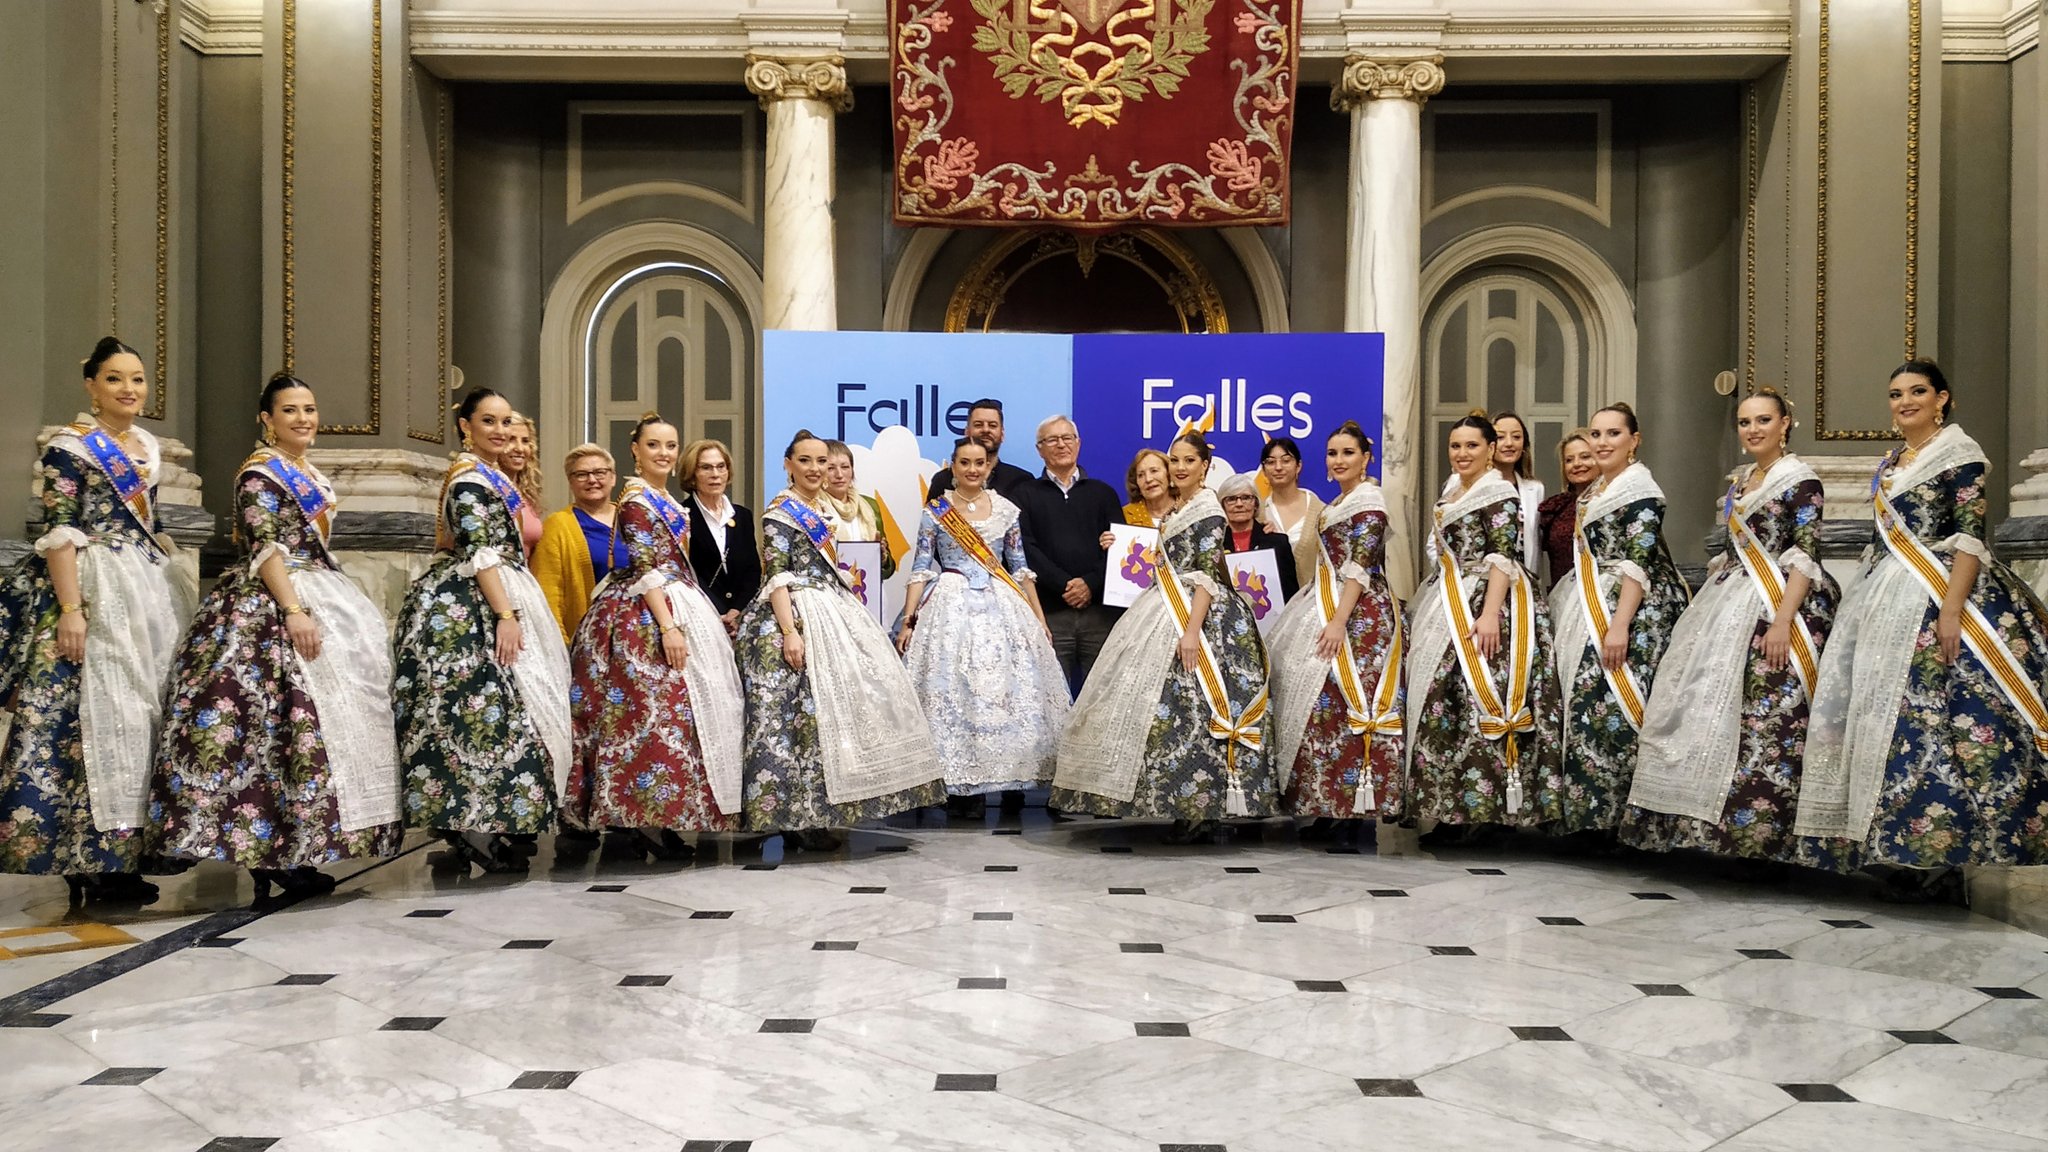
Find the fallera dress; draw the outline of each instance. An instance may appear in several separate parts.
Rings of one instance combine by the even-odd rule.
[[[1810,467],[1789,453],[1777,460],[1752,493],[1742,496],[1740,479],[1723,500],[1723,521],[1740,518],[1700,592],[1678,621],[1649,702],[1622,839],[1647,850],[1688,849],[1768,860],[1791,860],[1798,854],[1794,826],[1809,721],[1810,691],[1839,603],[1839,588],[1816,559],[1825,500],[1821,482]],[[1763,647],[1786,582],[1796,571],[1812,582],[1799,610],[1793,653],[1784,668],[1771,670]]]
[[[1155,581],[1119,619],[1075,705],[1060,742],[1051,804],[1060,809],[1101,815],[1198,821],[1273,815],[1280,809],[1265,649],[1250,606],[1237,591],[1226,567],[1228,528],[1216,495],[1206,488],[1162,519]],[[1200,625],[1202,652],[1197,673],[1184,669],[1176,651],[1195,588],[1207,589],[1212,605]]]
[[[1281,769],[1283,807],[1296,816],[1345,818],[1399,813],[1403,790],[1402,687],[1398,654],[1401,634],[1399,611],[1384,574],[1387,510],[1381,489],[1367,481],[1328,505],[1310,501],[1317,523],[1296,525],[1311,542],[1307,553],[1313,560],[1303,591],[1288,602],[1274,628],[1270,644],[1277,767]],[[1335,613],[1347,584],[1360,588],[1358,601],[1343,623],[1346,648],[1334,661],[1318,657],[1317,642]]]
[[[743,811],[748,831],[799,831],[843,827],[944,801],[944,781],[913,683],[883,629],[849,589],[850,574],[838,562],[830,524],[819,510],[784,490],[762,515],[764,584],[740,617],[736,654],[746,692]],[[776,589],[786,589],[806,653],[802,672],[786,662],[771,596]]]
[[[1870,559],[1848,588],[1825,654],[1809,729],[1798,813],[1798,833],[1812,837],[1819,862],[1842,868],[1881,863],[1928,870],[1959,865],[2048,865],[2048,714],[2040,700],[2048,674],[2048,608],[1988,549],[1985,453],[1961,428],[1950,423],[1908,462],[1889,454],[1873,479],[1871,495],[1879,531]],[[1982,567],[1967,600],[1960,653],[1952,667],[1940,659],[1937,599],[1960,552],[1977,556]]]
[[[1022,581],[1035,579],[1025,561],[1019,508],[997,493],[987,491],[982,498],[993,502],[988,518],[970,522],[955,505],[953,492],[934,500],[923,512],[909,579],[912,594],[927,584],[905,661],[922,703],[950,795],[969,795],[1039,786],[1051,780],[1059,735],[1071,710],[1067,683],[1049,639],[1032,608]]]
[[[393,698],[404,783],[404,814],[410,827],[483,833],[528,834],[551,830],[572,753],[567,652],[542,591],[525,566],[518,515],[521,499],[508,478],[471,454],[458,454],[444,483],[439,534],[444,546],[409,590],[398,617]],[[523,647],[510,667],[498,664],[495,653],[497,623],[476,577],[485,570],[496,570],[511,606],[521,612]]]
[[[1433,514],[1432,566],[1411,605],[1411,645],[1407,654],[1409,769],[1407,816],[1450,824],[1538,825],[1557,819],[1561,812],[1562,706],[1548,605],[1536,593],[1521,561],[1525,516],[1521,505],[1522,489],[1491,471],[1465,491],[1439,499]],[[1483,609],[1492,572],[1506,573],[1512,584],[1500,612],[1500,648],[1486,658],[1468,636],[1474,619]]]
[[[37,481],[46,527],[32,555],[0,579],[0,704],[12,700],[13,718],[0,749],[0,873],[87,874],[135,872],[143,856],[150,771],[165,683],[179,635],[193,608],[193,588],[177,572],[159,538],[154,502],[163,464],[156,438],[138,427],[128,432],[132,453],[85,415],[53,435],[41,455]],[[59,604],[45,557],[52,547],[74,545],[88,626],[83,667],[58,655]]]
[[[570,701],[575,733],[575,762],[562,801],[565,822],[588,830],[619,827],[706,831],[736,830],[740,817],[743,693],[730,642],[714,606],[699,587],[687,559],[690,515],[676,498],[636,478],[627,482],[616,513],[615,532],[625,543],[628,560],[600,583],[573,641]],[[663,656],[662,636],[644,596],[658,590],[666,600],[670,621],[682,628],[687,653],[682,670],[671,667]]]
[[[1565,739],[1561,831],[1617,829],[1625,811],[1636,766],[1639,730],[1660,662],[1690,595],[1663,538],[1664,496],[1647,467],[1636,462],[1603,486],[1596,482],[1579,508],[1574,570],[1556,592],[1558,673],[1565,704]],[[1643,588],[1642,602],[1632,618],[1622,669],[1609,673],[1600,660],[1605,631],[1618,601],[1624,575]]]
[[[202,603],[175,656],[151,793],[151,850],[172,856],[226,861],[251,869],[285,869],[395,853],[403,836],[397,754],[391,704],[392,668],[386,619],[344,573],[327,545],[336,496],[319,469],[266,450],[245,461],[235,483],[236,527],[242,562],[226,570]],[[283,559],[295,595],[319,629],[320,655],[305,661],[290,642],[285,616],[259,574],[272,556]]]

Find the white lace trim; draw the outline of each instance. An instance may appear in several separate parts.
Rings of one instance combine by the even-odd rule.
[[[502,556],[496,548],[491,546],[485,546],[478,549],[467,559],[457,565],[457,573],[464,577],[473,577],[482,572],[498,567],[504,563]]]
[[[82,530],[69,525],[61,525],[51,529],[33,543],[33,547],[36,554],[43,555],[68,544],[76,549],[83,549],[89,546],[91,540]]]
[[[1212,490],[1205,488],[1181,507],[1169,513],[1158,526],[1162,537],[1177,534],[1200,520],[1210,517],[1223,517],[1223,512],[1219,501]]]
[[[1223,594],[1223,588],[1212,576],[1203,572],[1181,572],[1176,570],[1175,574],[1182,584],[1192,592],[1195,589],[1206,590],[1213,599]]]
[[[1801,548],[1792,546],[1783,551],[1778,558],[1781,567],[1789,571],[1795,571],[1805,575],[1813,582],[1817,583],[1823,581],[1826,575],[1824,568],[1812,557]]]
[[[1624,577],[1632,580],[1642,589],[1646,591],[1650,588],[1650,581],[1646,571],[1633,561],[1618,559],[1608,563],[1607,568],[1618,577]]]
[[[801,581],[797,573],[786,570],[772,577],[762,586],[759,595],[765,597],[777,589],[790,588],[799,585]]]
[[[1446,524],[1462,518],[1479,509],[1507,499],[1520,497],[1518,488],[1499,476],[1498,472],[1489,472],[1463,494],[1437,502]]]
[[[268,541],[250,559],[247,569],[250,575],[260,577],[262,566],[274,555],[289,563],[291,556],[290,551],[277,541]]]
[[[1667,498],[1645,464],[1631,464],[1581,509],[1579,523],[1590,524],[1616,510],[1645,499],[1663,501]]]
[[[1754,491],[1738,496],[1734,507],[1737,512],[1745,515],[1753,511],[1763,502],[1786,493],[1804,481],[1818,479],[1813,469],[1795,455],[1787,453],[1780,458],[1765,475],[1764,479]]]
[[[1950,424],[1945,426],[1913,460],[1893,473],[1891,492],[1893,498],[1944,472],[1973,463],[1990,464],[1980,445],[1964,432],[1959,425]]]
[[[665,574],[658,569],[652,569],[633,582],[626,590],[627,594],[634,597],[643,597],[646,593],[662,587],[669,582]]]
[[[1488,569],[1496,569],[1511,578],[1516,575],[1518,568],[1518,561],[1498,553],[1488,553],[1482,559],[1479,567],[1482,572]]]
[[[293,650],[290,658],[298,662],[313,701],[334,782],[339,817],[343,831],[356,831],[396,822],[401,818],[399,761],[391,699],[393,669],[385,617],[349,578],[337,570],[314,566],[292,572],[289,579],[301,603],[308,607],[319,625],[322,644],[320,657],[307,662]]]
[[[1323,506],[1318,522],[1320,527],[1325,529],[1340,522],[1348,520],[1362,513],[1372,511],[1387,512],[1387,507],[1382,489],[1368,480],[1359,484],[1348,494],[1339,497],[1337,501]]]
[[[1978,537],[1967,533],[1955,533],[1932,547],[1933,552],[1946,554],[1965,553],[1975,556],[1981,561],[1988,561],[1992,559],[1992,554],[1988,545]]]
[[[1347,561],[1336,573],[1339,582],[1352,582],[1369,588],[1371,575],[1370,571],[1354,561]]]

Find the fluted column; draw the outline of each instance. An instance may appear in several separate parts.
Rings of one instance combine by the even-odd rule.
[[[774,329],[831,330],[837,329],[835,240],[832,207],[834,192],[834,115],[851,107],[852,96],[842,56],[791,57],[749,54],[745,76],[747,87],[759,97],[767,114],[766,203],[764,234],[765,327]]]
[[[1415,587],[1419,514],[1418,483],[1421,208],[1420,200],[1421,110],[1425,100],[1445,86],[1440,57],[1397,59],[1351,56],[1332,95],[1332,107],[1352,117],[1345,295],[1345,330],[1385,334],[1384,419],[1380,448],[1381,481],[1391,516],[1386,568],[1395,593],[1405,598]]]

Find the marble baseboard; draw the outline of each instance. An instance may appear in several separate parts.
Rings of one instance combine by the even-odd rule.
[[[2048,867],[1970,869],[1969,890],[1972,911],[2038,934],[2048,935]]]

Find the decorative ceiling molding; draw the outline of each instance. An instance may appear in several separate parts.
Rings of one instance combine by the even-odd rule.
[[[1945,16],[1941,28],[1941,57],[1944,62],[2006,62],[2036,47],[2039,41],[2041,18],[2041,4],[2028,0],[2002,15],[1989,14]]]
[[[186,0],[178,6],[180,40],[204,55],[260,55],[262,51],[263,0]]]

